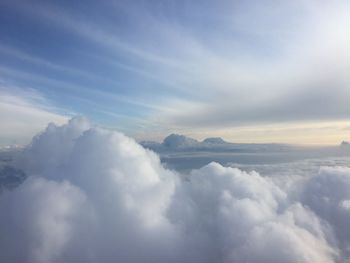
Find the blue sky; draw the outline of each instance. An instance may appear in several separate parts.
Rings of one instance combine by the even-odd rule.
[[[138,139],[159,139],[171,132],[179,132],[199,138],[216,135],[235,141],[280,141],[300,143],[333,143],[346,138],[350,125],[349,88],[350,44],[350,4],[344,1],[177,1],[1,1],[0,8],[0,119],[4,128],[1,134],[0,144],[23,143],[48,121],[63,122],[71,116],[82,115],[103,126],[120,130]]]

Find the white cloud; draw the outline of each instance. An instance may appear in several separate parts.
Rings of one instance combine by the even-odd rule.
[[[162,167],[156,154],[143,148],[133,140],[119,133],[93,127],[85,119],[77,118],[62,126],[49,125],[45,132],[39,134],[16,161],[17,167],[21,167],[30,176],[25,182],[14,190],[1,193],[0,198],[0,243],[2,250],[0,261],[9,262],[212,262],[345,262],[349,255],[350,233],[347,229],[350,213],[348,207],[350,187],[350,168],[322,168],[319,173],[301,177],[292,175],[281,178],[260,175],[256,172],[247,172],[213,163],[191,173],[188,180],[184,180],[183,176]]]
[[[8,192],[3,193],[0,200],[1,212],[0,219],[2,226],[10,226],[10,228],[4,227],[1,235],[0,242],[2,249],[1,261],[6,262],[54,262],[56,257],[65,251],[67,242],[75,232],[78,223],[84,215],[85,211],[83,208],[86,201],[86,198],[79,188],[72,186],[68,181],[57,182],[40,177],[40,178],[33,177],[25,181],[14,193]],[[18,254],[16,250],[22,251]]]
[[[14,87],[0,87],[0,121],[1,125],[0,134],[0,146],[5,146],[15,144],[25,144],[29,142],[33,135],[34,135],[45,127],[50,122],[54,122],[58,124],[64,124],[69,118],[55,112],[55,110],[49,107],[45,98],[35,91],[30,89],[25,89],[25,90]]]

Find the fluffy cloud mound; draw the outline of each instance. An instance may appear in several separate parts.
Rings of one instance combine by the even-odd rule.
[[[62,126],[49,125],[43,133],[37,135],[16,161],[16,167],[25,171],[28,177],[19,187],[0,193],[0,234],[0,262],[204,262],[347,262],[350,245],[350,232],[347,227],[350,217],[350,169],[342,167],[321,169],[318,175],[306,177],[284,177],[288,182],[276,182],[274,177],[264,177],[255,172],[247,173],[235,168],[229,168],[213,163],[193,172],[187,177],[164,168],[156,154],[144,148],[131,139],[119,133],[94,127],[82,118],[76,118]]]

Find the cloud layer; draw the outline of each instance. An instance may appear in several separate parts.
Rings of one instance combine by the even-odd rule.
[[[321,168],[318,174],[301,177],[292,175],[283,177],[285,182],[276,181],[275,177],[262,176],[255,172],[247,172],[213,163],[192,172],[188,177],[166,169],[161,164],[157,155],[139,145],[133,140],[119,133],[94,127],[85,120],[77,118],[62,126],[49,125],[45,131],[35,137],[32,142],[15,162],[16,167],[24,170],[29,178],[14,190],[2,192],[0,196],[0,234],[0,262],[220,262],[345,262],[349,255],[350,233],[346,228],[350,218],[350,169],[345,167]]]

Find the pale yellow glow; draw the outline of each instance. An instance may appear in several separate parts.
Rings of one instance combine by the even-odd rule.
[[[222,137],[228,141],[235,142],[262,143],[271,142],[280,143],[303,144],[314,144],[331,145],[338,144],[344,140],[350,140],[350,120],[344,120],[340,121],[317,122],[297,123],[285,123],[254,126],[237,127],[231,128],[204,131],[196,132],[198,131],[185,132],[186,135],[199,139],[215,136],[216,137]]]

